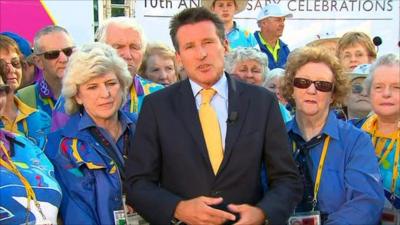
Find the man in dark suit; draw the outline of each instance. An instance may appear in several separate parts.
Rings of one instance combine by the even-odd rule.
[[[284,224],[302,196],[302,187],[298,177],[297,169],[291,155],[288,140],[280,114],[277,100],[271,93],[260,87],[252,86],[233,79],[223,71],[224,55],[228,48],[223,25],[216,15],[203,8],[184,9],[172,18],[170,26],[170,34],[177,53],[177,58],[182,64],[189,79],[177,83],[146,97],[138,121],[132,149],[130,149],[126,163],[126,182],[128,202],[149,222],[155,224],[168,224],[172,222],[181,221],[187,224],[221,224],[235,221],[239,224],[262,224],[266,219],[272,224]],[[217,132],[209,137],[210,129],[202,113],[206,104],[211,105],[216,118],[214,129],[210,132]],[[261,182],[261,169],[266,168],[268,190],[264,192]],[[203,91],[212,89],[214,94],[210,103],[203,103]]]

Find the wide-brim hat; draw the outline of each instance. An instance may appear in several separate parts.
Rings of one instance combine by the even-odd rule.
[[[235,11],[235,14],[237,14],[245,10],[246,6],[248,2],[248,0],[232,0],[235,1],[237,8]],[[204,7],[212,11],[212,9],[213,3],[217,0],[202,0],[201,2],[203,7]]]
[[[269,4],[262,8],[261,9],[257,17],[257,21],[260,21],[266,18],[271,17],[284,17],[289,18],[293,17],[293,14],[290,13],[283,9],[277,4]]]
[[[313,40],[308,43],[307,45],[310,46],[317,45],[321,43],[329,41],[333,41],[338,42],[340,38],[334,33],[336,32],[322,32],[318,34],[314,36],[313,35]]]

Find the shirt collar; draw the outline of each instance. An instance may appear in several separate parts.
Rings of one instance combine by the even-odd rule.
[[[262,45],[269,47],[269,48],[274,50],[276,49],[280,49],[280,43],[279,39],[278,39],[276,44],[274,48],[266,42],[263,38],[260,31],[259,33],[258,33],[261,43],[264,44]]]
[[[220,78],[211,88],[212,88],[218,93],[216,93],[224,99],[228,99],[228,83],[225,74],[223,74]],[[198,84],[192,80],[190,78],[189,81],[191,85],[193,93],[194,96],[196,97],[203,88]]]
[[[22,114],[24,114],[26,118],[27,117],[31,114],[37,111],[37,110],[29,106],[23,102],[17,97],[15,95],[14,99],[16,103],[16,105],[18,109],[21,113]]]
[[[90,117],[88,113],[84,110],[84,111],[82,114],[80,121],[79,120],[78,130],[83,130],[92,127],[96,127],[96,125],[92,118]],[[129,117],[122,112],[120,111],[118,111],[118,115],[119,121],[121,122],[122,128],[123,133],[127,127],[133,122]]]
[[[329,136],[334,139],[339,139],[339,130],[338,126],[339,121],[336,117],[335,113],[331,110],[329,113],[325,123],[320,134],[325,134]],[[286,127],[288,132],[292,132],[298,135],[302,136],[302,134],[300,130],[296,121],[296,117],[293,118],[293,119],[286,124]]]
[[[37,111],[37,110],[29,106],[24,103],[16,96],[14,96],[14,101],[16,105],[18,112],[17,116],[15,120],[15,122],[18,122],[26,118],[33,113]],[[0,118],[5,118],[3,119],[8,120],[8,118],[3,115],[1,115]],[[11,123],[13,123],[12,120]]]
[[[236,22],[234,21],[233,20],[233,25],[231,30],[226,33],[229,34],[233,31],[235,30],[239,30],[239,28]]]

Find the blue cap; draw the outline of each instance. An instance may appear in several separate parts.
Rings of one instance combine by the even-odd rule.
[[[2,32],[1,35],[4,35],[8,37],[13,39],[17,44],[19,48],[19,49],[25,57],[25,58],[29,57],[32,53],[32,50],[29,43],[26,39],[22,37],[17,34],[10,32]]]
[[[368,76],[371,66],[371,64],[361,64],[356,67],[355,67],[353,71],[349,73],[351,78],[351,80],[353,80],[357,78],[366,78]]]

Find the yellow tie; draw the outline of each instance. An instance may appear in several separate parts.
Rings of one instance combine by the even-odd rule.
[[[223,151],[222,147],[221,134],[216,112],[210,104],[211,99],[215,95],[216,91],[213,89],[203,89],[201,92],[202,99],[199,111],[199,115],[203,133],[205,140],[210,160],[213,168],[214,174],[217,174],[218,170],[223,158]]]

